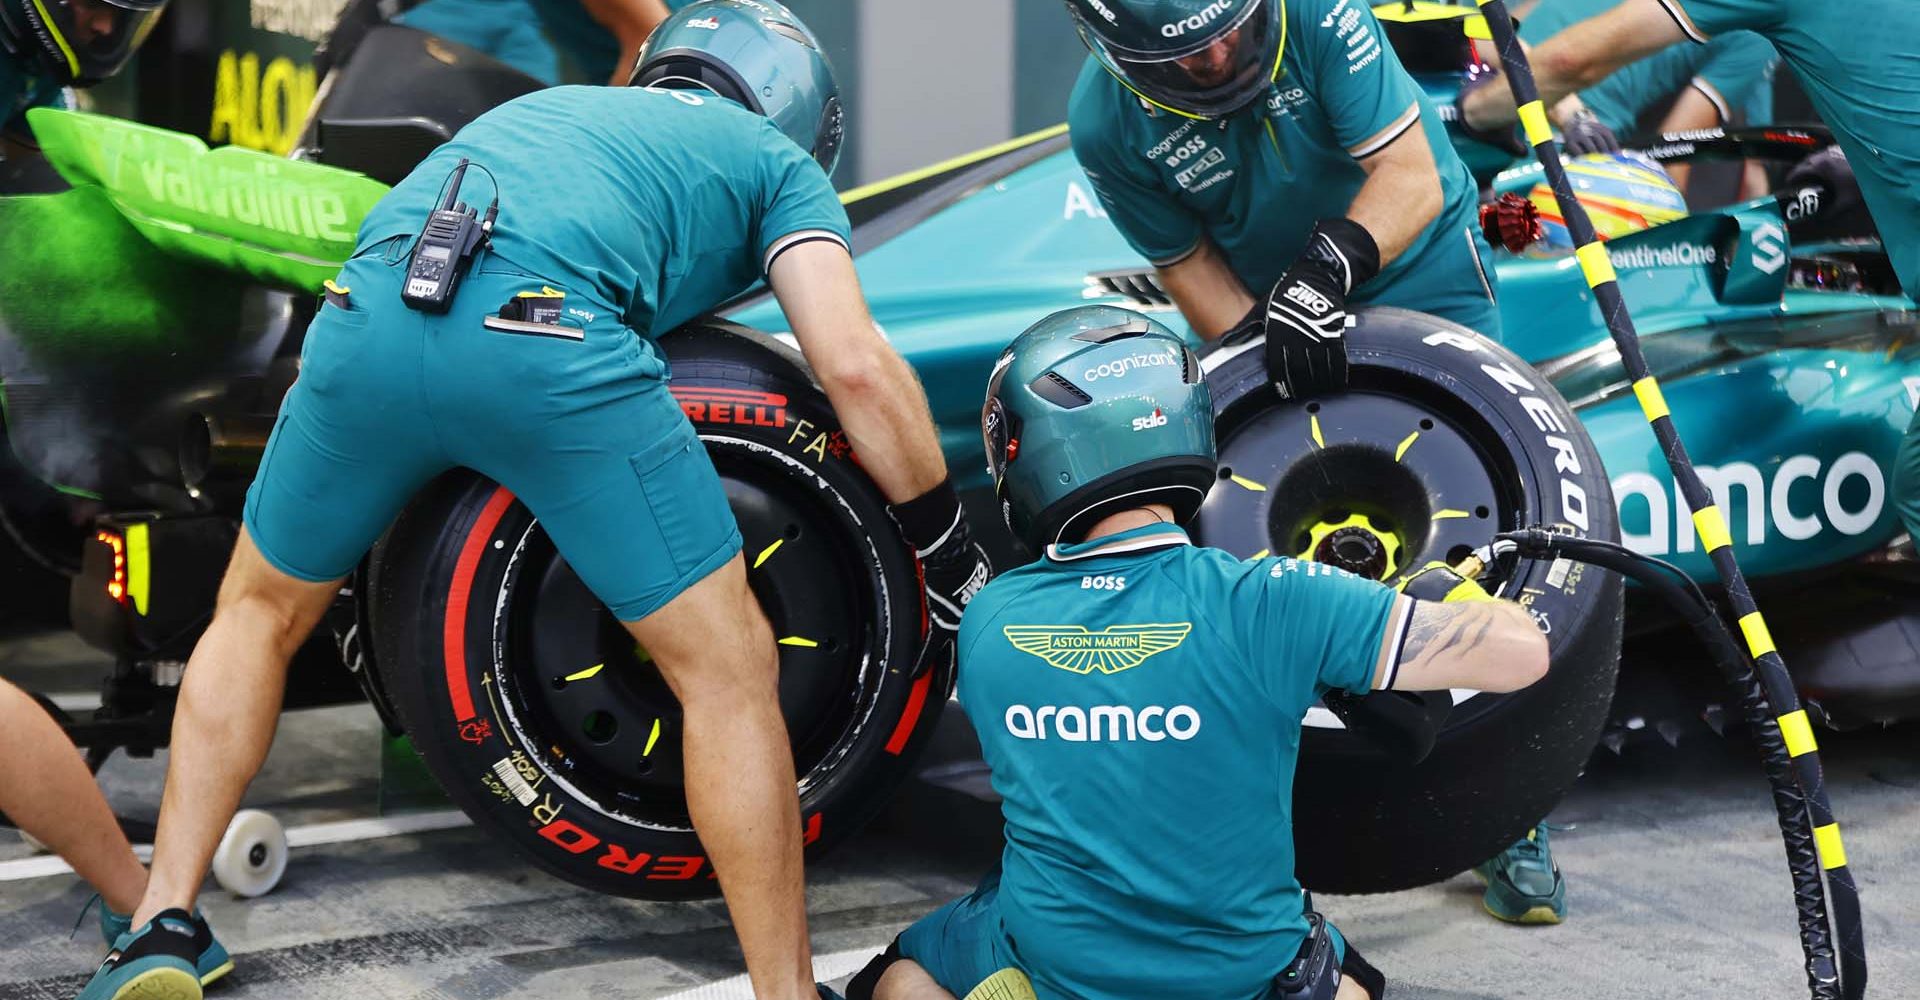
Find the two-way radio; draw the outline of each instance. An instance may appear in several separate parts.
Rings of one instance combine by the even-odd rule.
[[[450,176],[447,191],[440,205],[429,217],[417,239],[409,259],[401,298],[408,307],[427,313],[440,314],[447,312],[457,288],[479,246],[488,239],[498,214],[499,193],[497,180],[493,199],[482,220],[473,208],[457,200],[462,180],[470,162],[463,157]]]

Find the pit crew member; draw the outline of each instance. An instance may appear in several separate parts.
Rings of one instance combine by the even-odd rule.
[[[96,85],[119,71],[146,37],[168,0],[0,0],[0,162],[33,148],[24,113],[30,108],[58,104],[64,88]]]
[[[1500,332],[1490,252],[1477,227],[1475,182],[1444,133],[1437,111],[1405,70],[1363,0],[1066,0],[1091,55],[1078,80],[1068,109],[1073,148],[1115,226],[1148,262],[1195,332],[1204,337],[1264,328],[1270,375],[1291,399],[1345,385],[1344,331],[1348,304],[1388,304],[1429,312],[1497,338]]]
[[[747,583],[739,534],[711,460],[666,387],[667,366],[655,338],[767,277],[864,467],[888,498],[901,535],[919,551],[933,622],[948,629],[991,570],[965,528],[918,382],[874,327],[854,276],[847,219],[826,177],[842,141],[833,73],[803,23],[771,0],[702,0],[654,32],[632,86],[546,88],[488,111],[433,153],[363,220],[356,254],[330,284],[245,506],[244,525],[212,621],[191,657],[180,693],[152,877],[129,936],[97,971],[83,998],[197,997],[177,935],[155,933],[190,906],[221,832],[270,745],[290,656],[335,598],[342,580],[418,488],[459,465],[497,480],[530,508],[571,566],[652,657],[683,706],[688,806],[719,878],[757,997],[813,1000],[802,885],[801,830],[790,746],[776,695],[777,646]],[[490,246],[478,250],[443,314],[413,308],[433,246],[422,229],[463,159],[473,162],[458,198],[499,207]]]
[[[1309,903],[1294,876],[1290,808],[1303,714],[1324,692],[1464,688],[1513,691],[1545,676],[1548,645],[1523,610],[1436,563],[1408,580],[1405,594],[1322,564],[1275,557],[1244,561],[1190,544],[1183,530],[1217,475],[1209,391],[1182,339],[1142,315],[1113,307],[1086,306],[1054,314],[1023,333],[997,362],[982,419],[991,472],[1010,529],[1042,558],[1001,576],[977,595],[961,624],[959,693],[1003,801],[1006,841],[1001,866],[971,893],[912,925],[848,985],[848,1000],[938,1000],[965,995],[992,976],[1024,975],[1038,999],[1118,1000],[1152,996],[1321,1000],[1380,997],[1385,981]]]

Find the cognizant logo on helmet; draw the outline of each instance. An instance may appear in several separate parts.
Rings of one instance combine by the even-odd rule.
[[[1170,350],[1164,353],[1145,353],[1129,355],[1110,362],[1105,362],[1086,370],[1083,376],[1088,382],[1110,377],[1124,377],[1129,371],[1136,369],[1174,365],[1181,361],[1177,352]]]
[[[1233,8],[1234,0],[1216,0],[1202,10],[1188,17],[1162,26],[1161,33],[1168,38],[1177,38],[1191,31],[1202,30]]]
[[[1004,720],[1008,733],[1018,739],[1081,742],[1189,741],[1197,736],[1201,728],[1201,715],[1190,705],[1150,706],[1136,710],[1128,706],[1028,706],[1015,703],[1005,711]]]

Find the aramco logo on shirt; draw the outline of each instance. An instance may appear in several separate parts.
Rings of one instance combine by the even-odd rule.
[[[1104,674],[1111,674],[1136,667],[1158,653],[1178,647],[1192,630],[1191,622],[1109,626],[1096,632],[1079,625],[1009,625],[1003,627],[1003,634],[1015,648],[1039,658],[1057,668],[1084,675],[1097,669]]]

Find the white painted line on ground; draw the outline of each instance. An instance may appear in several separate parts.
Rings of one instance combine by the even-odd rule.
[[[874,957],[887,948],[884,941],[871,947],[817,956],[813,958],[814,977],[817,981],[826,982],[848,976],[860,970]],[[665,996],[660,1000],[753,1000],[754,996],[747,978],[744,974]]]
[[[290,828],[286,831],[289,847],[303,847],[360,841],[457,828],[471,825],[471,820],[458,810],[444,810],[388,817],[327,822]],[[16,881],[71,873],[71,867],[61,857],[49,855],[0,862],[0,882]],[[144,862],[150,860],[152,847],[135,844],[135,853]]]

